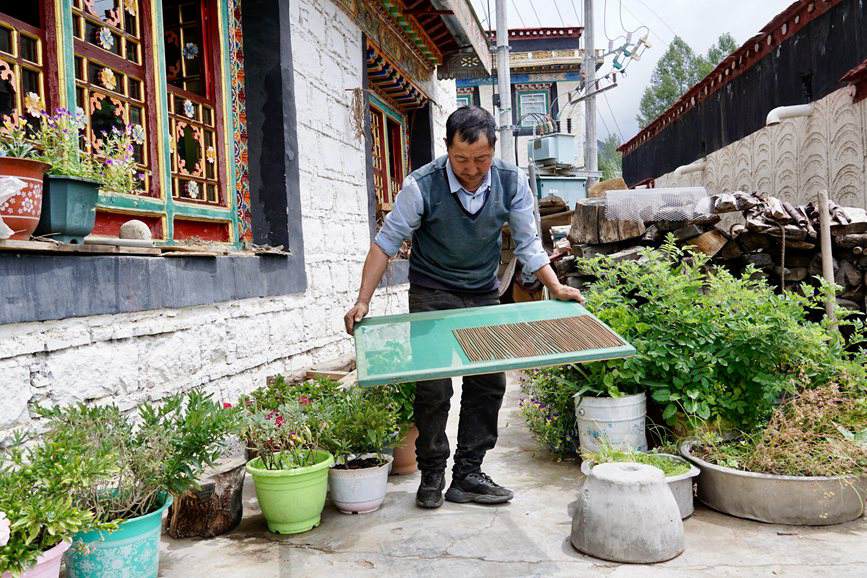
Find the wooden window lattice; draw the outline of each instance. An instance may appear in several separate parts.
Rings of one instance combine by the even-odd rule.
[[[45,107],[46,95],[44,73],[44,38],[43,31],[33,24],[24,22],[6,14],[0,8],[0,114],[18,114],[25,118],[28,111],[36,112]]]
[[[75,57],[76,102],[86,115],[85,146],[99,149],[106,134],[115,128],[123,130],[128,126],[132,127],[135,140],[133,146],[135,159],[139,169],[139,194],[153,196],[159,195],[158,179],[152,178],[155,170],[153,143],[150,137],[151,127],[156,125],[152,118],[152,87],[148,85],[143,60],[151,53],[143,31],[140,17],[142,4],[137,0],[74,0],[72,7]]]

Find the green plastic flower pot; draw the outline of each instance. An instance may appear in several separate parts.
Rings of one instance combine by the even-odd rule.
[[[328,472],[334,461],[333,456],[326,451],[316,450],[314,465],[288,470],[266,470],[258,457],[247,463],[247,470],[253,478],[260,507],[266,520],[269,531],[281,534],[293,534],[305,532],[319,525],[328,487]]]
[[[139,578],[154,578],[158,577],[159,561],[159,551],[162,517],[172,502],[171,495],[166,495],[163,505],[157,510],[144,516],[127,520],[121,523],[117,531],[110,533],[99,531],[76,534],[72,548],[66,553],[66,578],[116,578],[122,576],[129,576]]]
[[[44,182],[41,216],[36,231],[36,235],[45,236],[62,243],[81,244],[94,228],[99,186],[96,182],[73,177],[46,175]]]

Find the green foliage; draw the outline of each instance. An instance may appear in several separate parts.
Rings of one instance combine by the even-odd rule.
[[[326,378],[318,378],[296,383],[290,383],[281,375],[277,375],[268,385],[258,388],[249,394],[241,396],[239,404],[243,406],[253,405],[258,411],[274,411],[291,402],[310,402],[315,403],[321,401],[326,402],[340,395],[340,387],[337,381]]]
[[[702,432],[693,452],[704,459],[719,465],[748,471],[784,475],[807,476],[830,476],[867,473],[867,446],[854,432],[864,433],[867,429],[867,400],[862,387],[842,386],[832,383],[801,391],[775,409],[766,428],[752,432],[742,433],[731,439],[723,437],[714,431]]]
[[[602,179],[605,180],[622,176],[622,154],[616,149],[621,145],[620,140],[616,134],[610,134],[603,142],[599,155],[599,168],[602,173]]]
[[[640,127],[644,128],[666,110],[692,86],[697,83],[710,73],[714,67],[738,47],[734,39],[729,33],[723,33],[717,42],[710,47],[706,55],[696,54],[690,46],[677,35],[670,43],[665,53],[658,62],[651,77],[650,85],[646,87],[641,99],[637,120]]]
[[[325,406],[321,400],[314,404],[305,394],[291,398],[281,405],[274,409],[258,405],[254,402],[246,402],[242,404],[243,416],[241,435],[248,447],[259,457],[264,468],[270,470],[287,470],[314,465],[317,455],[311,450],[318,449],[322,432],[328,427]]]
[[[26,159],[33,158],[36,150],[30,139],[29,126],[27,120],[15,114],[3,116],[0,128],[0,157],[8,157]]]
[[[597,452],[581,452],[582,459],[597,464],[617,462],[630,462],[651,465],[660,469],[668,477],[681,475],[690,471],[690,465],[680,458],[652,453],[619,450],[614,448],[609,444],[603,444]]]
[[[321,446],[333,454],[338,465],[348,463],[360,455],[373,453],[377,455],[382,463],[382,450],[396,442],[400,428],[394,406],[387,403],[377,403],[378,394],[374,391],[357,387],[345,391],[343,395],[328,405],[326,412],[328,425],[322,433]]]
[[[637,355],[627,360],[593,365],[596,370],[607,372],[609,379],[649,385],[652,399],[663,406],[663,417],[670,425],[685,425],[682,421],[710,420],[735,429],[750,430],[766,422],[783,393],[794,392],[798,386],[826,383],[854,358],[842,340],[830,338],[825,324],[809,322],[808,313],[820,304],[816,294],[799,295],[794,293],[777,294],[750,269],[738,278],[723,269],[707,267],[707,256],[689,249],[679,249],[671,236],[659,251],[646,250],[641,261],[614,262],[604,256],[585,263],[584,268],[598,279],[587,296],[587,307],[637,348]]]
[[[141,185],[137,172],[133,145],[136,140],[143,141],[143,136],[137,138],[137,134],[143,130],[140,126],[127,125],[124,129],[112,128],[111,132],[102,135],[99,153],[104,159],[102,190],[112,193],[120,193],[131,194],[137,191]]]
[[[44,437],[47,443],[58,442],[74,444],[83,449],[87,460],[111,461],[111,470],[88,487],[74,493],[74,504],[91,512],[100,522],[109,522],[141,516],[156,510],[161,504],[160,493],[169,492],[177,496],[196,486],[197,479],[204,469],[218,461],[224,439],[238,428],[238,411],[221,407],[207,395],[194,391],[169,397],[160,404],[144,403],[138,407],[137,416],[126,415],[115,405],[94,407],[83,404],[49,409],[40,407],[37,411],[47,419],[48,429]]]
[[[80,132],[85,126],[86,121],[83,111],[72,112],[59,107],[53,116],[43,112],[38,115],[38,125],[33,136],[33,140],[37,148],[36,159],[46,163],[50,166],[48,174],[61,176],[81,178],[101,183],[103,177],[102,168],[90,152],[79,150]]]
[[[65,436],[26,446],[27,439],[16,434],[11,446],[0,452],[0,518],[0,524],[9,524],[9,540],[0,541],[0,573],[9,572],[16,575],[32,565],[40,554],[76,533],[93,529],[108,530],[116,529],[116,523],[98,523],[93,513],[75,503],[73,496],[88,489],[94,481],[105,475],[113,467],[106,455],[96,455],[90,452],[73,437]]]

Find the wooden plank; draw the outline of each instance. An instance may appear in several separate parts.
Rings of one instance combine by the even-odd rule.
[[[121,247],[113,245],[94,245],[90,244],[80,245],[62,244],[42,241],[1,240],[0,245],[0,251],[52,253],[81,254],[145,255],[157,256],[161,254],[159,248],[153,247]]]
[[[344,377],[349,373],[348,371],[326,370],[321,370],[314,369],[306,371],[305,375],[305,379],[328,379],[338,381]]]
[[[690,240],[688,244],[700,251],[711,257],[715,256],[718,253],[726,246],[729,240],[725,234],[717,229],[713,229],[698,236]]]
[[[215,258],[224,254],[222,253],[206,251],[197,251],[193,252],[167,252],[162,254],[162,256],[167,258],[172,257],[179,257],[183,258],[190,257],[196,257]]]
[[[339,385],[340,389],[347,389],[357,384],[358,380],[358,373],[356,369],[347,374],[339,380]]]

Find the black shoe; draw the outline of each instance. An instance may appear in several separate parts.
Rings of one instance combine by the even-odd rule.
[[[418,507],[429,509],[439,508],[443,503],[443,496],[442,492],[445,486],[445,479],[443,471],[422,471],[421,478],[421,482],[416,497],[416,503]]]
[[[513,498],[513,492],[497,484],[486,474],[480,472],[469,474],[461,480],[454,479],[445,495],[445,499],[452,502],[461,503],[475,502],[481,504],[498,504],[507,502]]]

